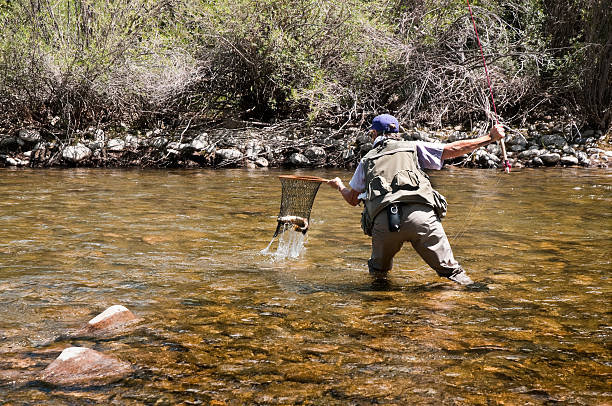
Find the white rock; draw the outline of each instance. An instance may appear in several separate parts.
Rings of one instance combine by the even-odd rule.
[[[560,162],[561,165],[568,166],[574,166],[579,164],[579,160],[577,157],[569,155],[568,155],[561,157]]]
[[[299,153],[294,153],[289,157],[289,161],[292,165],[299,166],[306,166],[310,164],[310,161],[303,155]]]
[[[255,164],[260,167],[268,167],[269,165],[269,163],[267,159],[263,157],[260,157],[255,160]]]
[[[237,150],[232,148],[227,148],[229,149],[221,149],[217,150],[215,154],[217,158],[222,160],[223,161],[236,161],[242,159],[243,155],[240,151]]]
[[[92,153],[91,149],[84,145],[80,143],[76,144],[78,145],[72,146],[66,146],[62,152],[62,158],[70,162],[77,163],[81,161],[90,157]]]
[[[112,139],[110,139],[107,143],[107,149],[112,152],[120,152],[124,150],[126,144],[124,140],[116,138]]]
[[[257,140],[249,140],[246,145],[245,154],[245,155],[248,159],[253,160],[253,161],[257,159],[258,155],[263,149],[263,148],[259,143]]]
[[[21,162],[22,161],[16,158],[8,157],[7,156],[6,161],[7,165],[12,166],[20,166]]]
[[[127,148],[131,148],[135,149],[138,148],[139,144],[139,139],[137,136],[131,135],[127,135],[125,138],[125,145]]]
[[[204,149],[208,146],[208,138],[206,133],[203,133],[192,140],[191,145],[192,148],[197,151],[200,151]]]

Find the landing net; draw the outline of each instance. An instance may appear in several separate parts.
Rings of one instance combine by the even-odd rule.
[[[274,237],[286,230],[283,224],[293,224],[296,231],[300,231],[305,235],[309,227],[310,216],[313,204],[317,193],[322,182],[328,181],[322,178],[309,176],[303,176],[281,175],[279,177],[282,187],[282,193],[280,210],[277,219],[278,224],[275,232]]]
[[[261,251],[264,254],[272,254],[276,259],[293,258],[297,258],[302,252],[307,232],[309,228],[310,216],[314,200],[321,184],[328,181],[320,177],[307,176],[279,175],[282,188],[281,204],[277,220],[277,226],[271,242],[265,249]],[[275,238],[280,235],[279,244],[276,252],[270,252],[270,248]]]

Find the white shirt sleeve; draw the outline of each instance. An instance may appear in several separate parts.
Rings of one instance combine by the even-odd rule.
[[[431,169],[438,170],[442,169],[444,164],[444,160],[442,160],[442,155],[444,148],[444,144],[429,142],[417,142],[416,144],[417,156],[419,164],[422,169]]]
[[[360,193],[357,199],[364,199],[366,195],[365,190],[366,185],[365,184],[365,168],[363,164],[363,160],[361,160],[358,165],[348,185],[354,190]]]

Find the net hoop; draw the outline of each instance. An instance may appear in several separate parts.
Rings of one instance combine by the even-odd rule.
[[[278,177],[282,179],[287,179],[300,180],[314,182],[325,183],[329,181],[329,179],[313,176],[288,175],[279,175]]]

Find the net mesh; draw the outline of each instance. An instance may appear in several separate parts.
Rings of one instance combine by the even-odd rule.
[[[298,218],[305,219],[305,226],[301,231],[305,234],[308,228],[308,223],[315,198],[321,184],[325,179],[313,177],[279,176],[282,187],[282,193],[280,210],[278,216],[278,225],[274,237],[286,229],[282,225],[288,223],[290,218],[294,221]]]

